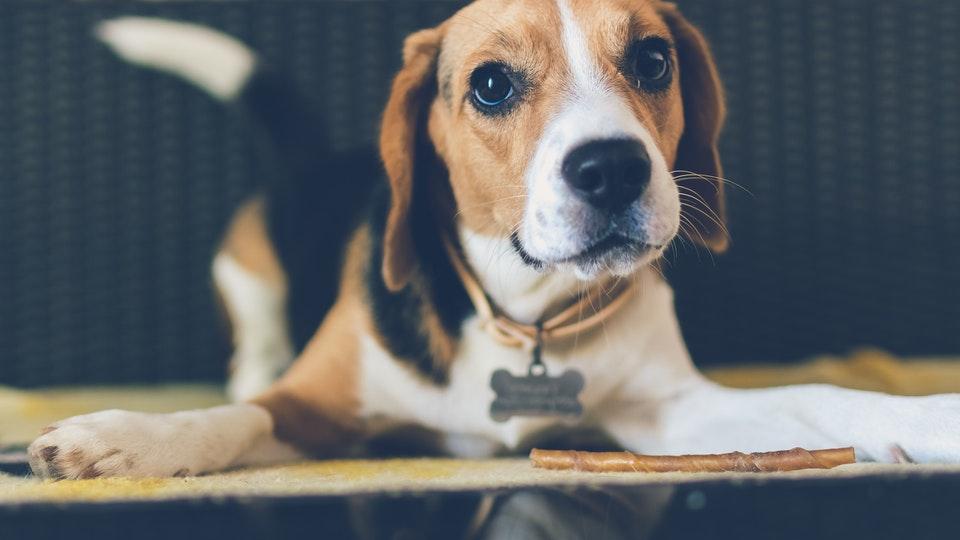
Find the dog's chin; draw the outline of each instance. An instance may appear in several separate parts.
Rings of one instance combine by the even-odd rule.
[[[640,268],[649,264],[661,255],[663,250],[662,246],[650,245],[642,242],[628,241],[622,241],[600,250],[590,248],[589,252],[561,262],[556,266],[561,270],[569,270],[579,279],[585,281],[595,280],[603,275],[625,277],[634,273]]]
[[[654,245],[617,234],[611,234],[603,238],[585,243],[584,247],[567,256],[538,258],[527,251],[517,235],[510,238],[514,249],[525,264],[543,272],[570,272],[580,280],[591,281],[603,275],[624,277],[632,274],[642,267],[652,262],[662,255],[665,245]]]

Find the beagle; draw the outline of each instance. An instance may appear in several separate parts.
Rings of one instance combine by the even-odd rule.
[[[669,454],[854,446],[860,460],[894,461],[896,444],[919,462],[960,462],[960,396],[899,397],[818,385],[751,390],[726,389],[703,378],[690,360],[675,316],[671,289],[658,271],[657,260],[680,234],[714,252],[725,250],[723,180],[716,144],[725,114],[721,86],[707,42],[672,4],[658,0],[477,0],[438,26],[409,35],[383,116],[379,147],[382,169],[373,157],[322,154],[309,128],[292,130],[299,117],[282,101],[263,108],[269,88],[252,52],[234,39],[195,25],[129,17],[101,24],[98,36],[125,59],[178,74],[224,101],[261,107],[258,118],[276,128],[292,169],[313,158],[320,164],[314,175],[289,183],[278,182],[239,210],[213,263],[215,282],[230,318],[236,344],[230,388],[235,404],[161,415],[112,410],[67,419],[45,428],[28,450],[36,474],[56,478],[195,475],[234,467],[348,453],[366,441],[409,425],[428,432],[441,451],[459,456],[487,456],[519,449],[558,429],[599,429],[627,450]],[[536,330],[536,366],[553,376],[574,371],[583,383],[573,398],[580,414],[491,415],[493,374],[503,371],[520,381],[533,367],[530,347],[499,339],[494,327]],[[543,340],[538,324],[572,307],[584,311],[577,333]],[[601,311],[597,324],[583,322]]]

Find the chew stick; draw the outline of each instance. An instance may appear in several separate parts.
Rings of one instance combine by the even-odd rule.
[[[725,454],[662,456],[639,455],[628,452],[593,452],[533,449],[529,455],[534,467],[557,470],[573,470],[587,472],[755,472],[788,471],[804,469],[827,469],[856,461],[854,448],[847,447],[812,451],[800,448],[773,452],[751,453],[734,452]]]

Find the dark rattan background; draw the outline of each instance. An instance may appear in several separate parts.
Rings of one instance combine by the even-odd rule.
[[[0,11],[0,383],[23,385],[220,379],[227,354],[209,286],[208,263],[230,211],[269,171],[269,162],[257,156],[254,133],[199,92],[178,81],[119,63],[89,36],[94,22],[118,14],[149,14],[204,22],[244,38],[274,65],[290,74],[327,114],[337,144],[345,146],[370,139],[405,33],[443,19],[457,4],[448,2],[301,2],[124,4],[5,2]],[[722,146],[727,176],[750,191],[732,190],[730,203],[733,249],[721,258],[679,247],[670,265],[685,333],[698,363],[794,359],[823,351],[841,352],[866,343],[905,354],[960,353],[960,97],[960,3],[950,0],[682,0],[685,11],[711,37],[727,87],[731,115]]]

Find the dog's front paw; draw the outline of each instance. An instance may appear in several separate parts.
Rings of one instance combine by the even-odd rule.
[[[31,469],[40,477],[58,479],[81,479],[108,476],[146,477],[155,476],[181,476],[193,473],[188,466],[177,461],[178,453],[170,444],[177,436],[177,424],[169,416],[114,410],[110,410],[67,419],[44,428],[40,436],[28,448]]]

